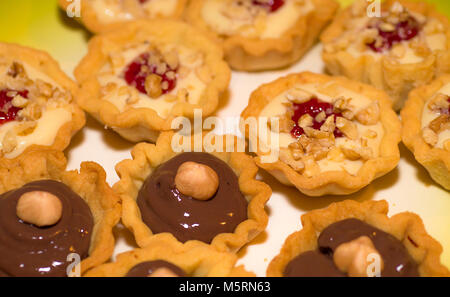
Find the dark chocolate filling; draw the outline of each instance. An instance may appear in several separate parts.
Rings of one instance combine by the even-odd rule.
[[[323,230],[318,239],[318,250],[304,253],[293,259],[286,267],[284,274],[286,276],[322,276],[326,277],[331,276],[344,276],[346,275],[338,270],[333,261],[333,254],[337,247],[344,243],[349,242],[362,236],[366,236],[371,239],[376,249],[380,254],[384,263],[384,268],[381,272],[381,276],[388,277],[412,277],[419,276],[418,267],[403,244],[392,235],[370,225],[357,219],[347,219],[332,224]]]
[[[158,269],[161,268],[167,268],[179,277],[186,277],[186,273],[179,267],[169,262],[162,260],[156,260],[154,261],[148,261],[140,263],[131,268],[127,274],[126,277],[146,277],[150,275]]]
[[[81,259],[87,258],[94,221],[89,207],[83,199],[63,183],[51,180],[43,180],[29,183],[18,189],[10,191],[0,195],[0,276],[45,276],[60,277],[67,276],[66,270],[69,264],[73,263],[73,259],[67,257],[70,253],[77,253]],[[40,227],[24,222],[17,217],[16,212],[17,202],[21,195],[31,191],[47,191],[58,197],[61,201],[63,206],[61,219],[54,225],[46,227]]]
[[[247,219],[247,201],[240,191],[237,176],[225,162],[208,153],[193,152],[180,154],[169,160],[160,166],[147,178],[138,194],[137,201],[144,222],[155,233],[169,232],[182,242],[190,240],[198,240],[208,243],[219,233],[232,233],[239,223]],[[174,180],[179,166],[188,160],[206,165],[215,170],[219,178],[219,186],[217,192],[210,200],[200,201],[180,193],[175,187]]]

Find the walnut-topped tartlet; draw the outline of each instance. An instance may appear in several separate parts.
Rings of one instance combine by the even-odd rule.
[[[79,18],[81,23],[90,31],[94,33],[100,33],[112,30],[118,29],[122,26],[124,22],[132,21],[138,19],[167,18],[176,19],[181,18],[188,0],[84,0],[79,2],[80,7],[79,16],[76,15],[76,3],[71,0],[58,0],[61,8],[68,11],[67,13],[72,14]]]
[[[352,79],[371,84],[378,88],[386,91],[391,97],[394,103],[394,109],[399,110],[403,105],[410,91],[414,88],[428,83],[440,75],[450,70],[450,25],[448,19],[439,13],[430,5],[423,2],[416,2],[400,0],[391,0],[381,3],[381,17],[369,17],[367,11],[368,2],[361,0],[341,12],[324,32],[320,38],[324,44],[323,57],[328,71],[334,75],[344,75]]]
[[[402,138],[404,143],[414,154],[416,160],[426,168],[433,179],[447,190],[450,190],[450,75],[444,75],[431,83],[413,90],[410,94],[404,108],[401,112],[403,127]]]
[[[268,70],[288,66],[300,59],[313,45],[325,25],[330,21],[338,7],[337,1],[332,0],[196,0],[189,3],[186,13],[186,20],[220,42],[224,48],[226,60],[233,69],[248,71]]]
[[[222,59],[222,49],[189,25],[176,21],[159,19],[150,21],[138,21],[130,23],[117,30],[94,37],[90,42],[88,53],[75,70],[75,75],[81,87],[77,101],[81,107],[99,121],[130,141],[155,141],[160,132],[172,129],[172,120],[179,116],[193,118],[195,109],[201,109],[204,117],[216,111],[221,94],[227,89],[231,73],[227,65]]]
[[[424,225],[420,217],[413,213],[403,212],[388,218],[388,203],[384,201],[366,201],[361,203],[350,200],[334,203],[327,208],[311,211],[301,217],[303,229],[292,234],[286,239],[280,252],[270,263],[267,270],[267,276],[272,277],[286,276],[291,277],[366,277],[382,276],[391,277],[416,277],[449,276],[450,272],[440,261],[442,246],[426,232]]]
[[[0,156],[7,158],[17,157],[28,149],[43,147],[50,148],[62,151],[68,146],[73,135],[84,126],[85,120],[84,112],[74,103],[74,96],[78,89],[76,85],[59,67],[57,62],[44,52],[13,44],[0,43]]]
[[[311,196],[330,194],[342,195],[352,193],[369,184],[372,180],[385,174],[396,167],[399,160],[400,122],[392,108],[389,97],[383,92],[372,87],[340,77],[333,77],[307,72],[296,74],[292,74],[261,86],[252,93],[247,107],[242,114],[243,119],[262,118],[277,120],[279,125],[272,125],[272,120],[259,129],[260,134],[255,134],[254,127],[250,126],[245,132],[250,141],[256,141],[253,136],[258,135],[256,164],[272,174],[283,184],[296,186],[301,192]],[[268,161],[262,159],[275,154],[279,156],[276,160]],[[264,128],[268,133],[260,133]],[[270,137],[264,139],[265,134]],[[278,140],[278,144],[271,142]]]

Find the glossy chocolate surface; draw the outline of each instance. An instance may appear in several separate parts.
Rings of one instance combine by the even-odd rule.
[[[287,266],[285,272],[285,276],[317,276],[317,273],[323,271],[325,276],[335,276],[330,269],[334,265],[333,258],[333,254],[337,247],[342,244],[356,239],[362,236],[366,236],[371,239],[376,249],[380,254],[384,263],[384,268],[381,272],[381,276],[390,277],[410,277],[419,276],[417,265],[411,257],[403,244],[392,235],[370,225],[357,219],[347,219],[332,224],[323,230],[318,239],[318,251],[308,252],[310,257],[305,259],[305,253],[292,260]],[[314,256],[317,261],[311,261]],[[323,256],[316,255],[321,253]]]
[[[72,263],[73,259],[67,260],[68,254],[77,253],[81,259],[87,258],[94,221],[90,209],[84,200],[63,183],[51,180],[42,180],[27,184],[20,188],[4,193],[0,197],[0,276],[53,276],[60,277],[67,276],[66,270],[68,265]],[[46,227],[39,227],[24,222],[17,217],[16,212],[17,202],[21,195],[31,191],[46,191],[52,193],[60,199],[63,206],[61,219],[56,224]]]
[[[125,277],[145,277],[149,276],[153,273],[160,268],[167,268],[177,276],[180,277],[186,277],[186,273],[179,267],[169,262],[162,260],[157,260],[153,261],[148,261],[140,263],[131,268]]]
[[[143,220],[154,233],[170,232],[183,243],[189,240],[199,240],[209,244],[218,233],[232,233],[238,224],[247,219],[247,201],[240,191],[237,176],[225,162],[210,154],[206,153],[193,152],[179,154],[160,166],[147,178],[138,195],[137,201]],[[182,194],[175,187],[174,180],[179,166],[186,161],[191,161],[206,165],[215,170],[219,178],[219,186],[217,192],[211,199],[204,201],[197,200]]]

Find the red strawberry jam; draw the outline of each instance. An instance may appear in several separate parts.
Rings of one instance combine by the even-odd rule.
[[[25,98],[28,98],[28,91],[26,90],[21,91],[17,91],[9,89],[3,89],[5,90],[0,90],[0,124],[3,124],[7,122],[13,121],[17,118],[17,113],[22,109],[12,105],[11,101],[14,99],[15,95],[14,93],[16,93],[20,95]]]
[[[267,9],[271,12],[275,12],[285,4],[285,1],[283,0],[272,0],[266,1],[258,0],[254,0],[251,2],[255,5],[258,5],[263,7]]]
[[[381,45],[376,45],[375,41],[371,43],[367,44],[367,46],[376,52],[380,52],[391,49],[394,44],[410,40],[416,36],[417,36],[420,30],[420,25],[415,18],[410,16],[407,20],[400,22],[395,26],[395,30],[391,32],[386,32],[380,29],[379,23],[376,27],[378,29],[378,33],[382,40]]]
[[[144,4],[150,0],[140,0],[138,1],[142,4]]]
[[[174,76],[169,79],[168,74],[170,72],[175,73],[177,69],[171,69],[168,64],[164,62],[159,62],[164,64],[165,71],[162,73],[158,73],[158,65],[152,64],[149,63],[150,54],[147,53],[142,54],[127,66],[124,74],[124,78],[128,85],[133,86],[140,92],[144,94],[147,94],[145,87],[145,82],[147,77],[151,74],[155,74],[159,75],[162,79],[161,84],[163,86],[167,83],[167,88],[162,87],[162,94],[168,93],[175,88],[176,84],[176,77]]]
[[[332,115],[335,115],[335,121],[337,116],[342,116],[342,113],[335,113],[333,105],[329,103],[321,101],[316,98],[312,98],[312,99],[306,102],[302,103],[294,103],[293,106],[294,113],[291,119],[295,122],[294,127],[291,131],[293,137],[297,138],[304,134],[304,130],[298,125],[298,121],[303,115],[308,114],[313,118],[313,124],[312,128],[320,130],[321,126],[326,122],[324,120],[320,122],[316,121],[316,116],[323,111],[326,115],[326,118]],[[343,135],[341,131],[337,128],[335,128],[334,133],[334,137],[342,137]]]

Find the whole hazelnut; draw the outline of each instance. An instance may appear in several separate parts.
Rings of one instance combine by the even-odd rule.
[[[167,268],[163,267],[155,269],[156,270],[147,276],[149,277],[177,277],[178,275],[176,274],[171,270]]]
[[[191,197],[198,200],[207,200],[211,198],[216,192],[218,188],[219,184],[219,179],[217,173],[210,167],[206,165],[194,162],[189,161],[180,165],[177,171],[175,178],[175,185],[178,190],[183,194]]]
[[[46,191],[31,191],[23,194],[18,200],[16,211],[17,216],[23,221],[41,227],[54,225],[61,219],[62,213],[62,203],[58,197]]]
[[[379,272],[383,271],[384,264],[381,256],[375,248],[370,238],[366,236],[362,236],[358,238],[349,242],[339,245],[336,249],[333,255],[333,259],[337,267],[343,272],[347,272],[349,276],[354,277],[368,277],[368,267],[373,262],[370,262],[371,256],[376,256],[379,260]]]

